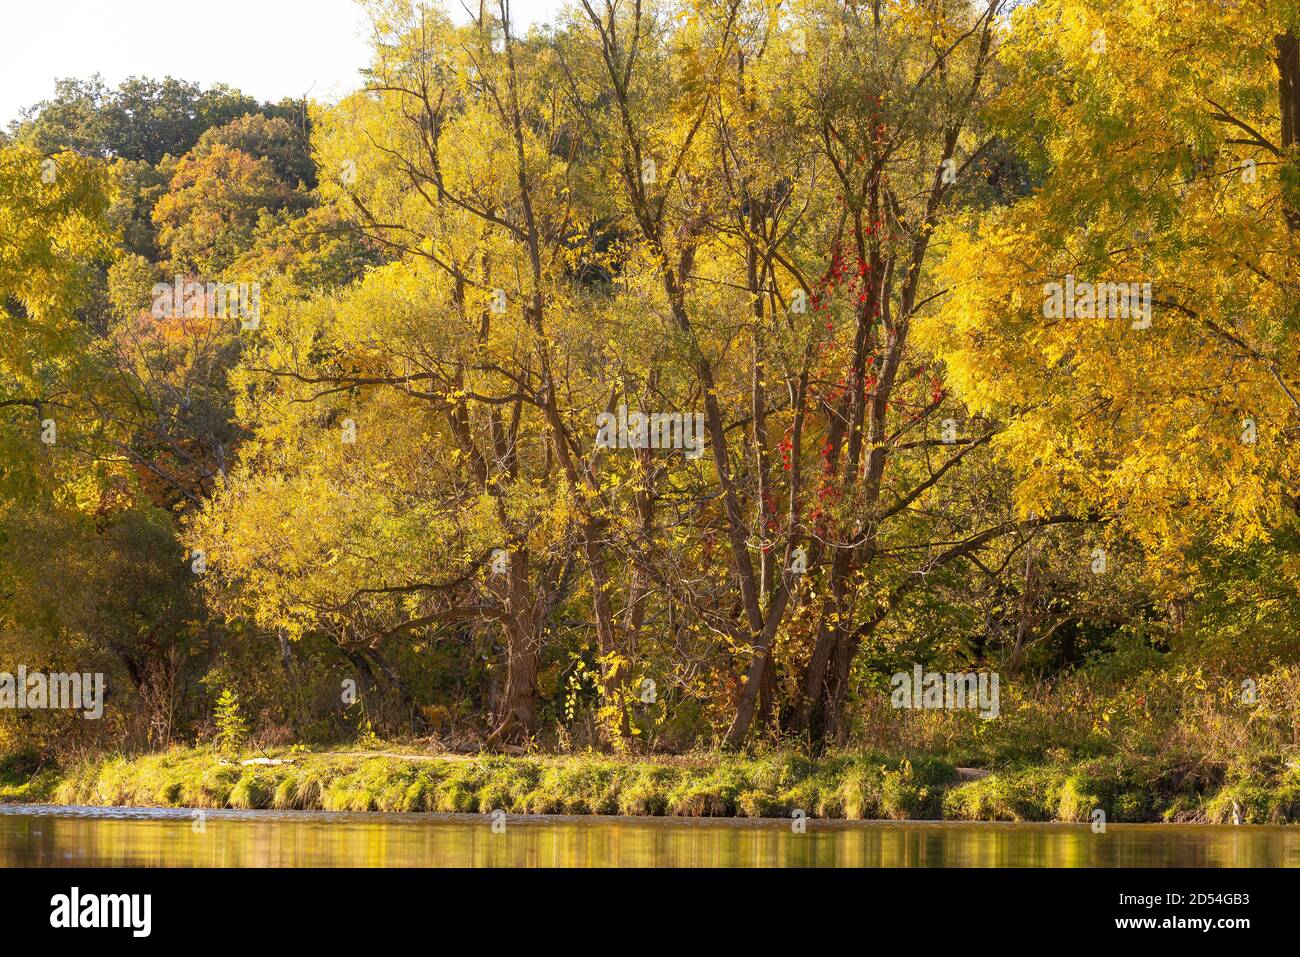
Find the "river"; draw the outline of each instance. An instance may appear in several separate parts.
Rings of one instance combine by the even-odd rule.
[[[1111,824],[1099,835],[1086,824],[807,821],[804,833],[797,833],[789,820],[512,816],[495,821],[487,815],[450,815],[207,810],[201,816],[190,810],[81,807],[0,806],[0,867],[159,866],[176,867],[375,866],[547,867],[558,866],[792,867],[1002,867],[1300,866],[1300,828],[1263,826],[1149,825]]]

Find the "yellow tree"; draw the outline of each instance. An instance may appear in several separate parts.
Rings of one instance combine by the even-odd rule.
[[[482,617],[505,634],[507,676],[486,742],[524,741],[535,728],[537,665],[554,605],[572,585],[573,545],[587,575],[614,734],[629,733],[621,690],[627,671],[617,650],[602,537],[602,495],[592,475],[594,422],[608,392],[565,357],[570,373],[560,380],[557,339],[584,343],[605,307],[584,289],[583,274],[592,257],[583,230],[592,223],[591,209],[578,206],[597,192],[582,180],[578,151],[553,80],[551,47],[536,36],[521,40],[511,29],[508,5],[463,28],[430,7],[395,1],[371,6],[377,41],[369,86],[320,118],[316,147],[325,194],[397,260],[336,300],[322,301],[295,318],[283,311],[268,318],[267,341],[247,365],[249,380],[271,406],[249,412],[268,434],[281,436],[304,416],[288,414],[283,397],[314,412],[318,428],[294,436],[299,465],[328,482],[316,456],[338,463],[339,448],[303,445],[324,426],[329,442],[343,420],[359,429],[354,458],[372,435],[394,454],[398,442],[438,445],[435,457],[421,456],[413,495],[443,511],[452,506],[458,521],[435,523],[417,555],[454,542],[463,560],[437,576],[427,561],[392,556],[393,575],[335,582],[309,575],[332,593],[320,606],[355,630],[358,597],[406,596],[405,615],[379,628],[367,622],[351,644],[455,618]],[[253,567],[251,555],[230,567],[232,576]],[[229,541],[233,529],[211,528],[214,538]],[[369,486],[360,497],[385,496]]]
[[[817,720],[842,740],[849,671],[858,648],[927,570],[977,550],[1015,525],[930,529],[947,546],[907,545],[925,558],[917,570],[887,559],[895,532],[909,536],[944,476],[987,441],[987,432],[944,438],[932,433],[945,394],[909,341],[912,320],[932,299],[926,267],[932,233],[958,184],[971,178],[984,147],[969,128],[992,54],[1000,4],[808,3],[793,7],[724,1],[675,5],[583,2],[582,32],[566,76],[621,195],[624,216],[638,239],[637,267],[655,279],[657,306],[700,382],[718,514],[741,618],[732,627],[747,664],[725,741],[743,743],[773,684],[773,654],[790,612],[803,613],[802,590],[815,605],[811,646],[792,657],[790,722],[800,728]],[[751,347],[739,356],[731,345],[738,316],[744,316]],[[744,455],[733,450],[741,425],[750,433]]]
[[[1177,572],[1192,545],[1241,546],[1294,521],[1300,381],[1296,339],[1297,219],[1297,11],[1294,3],[1200,3],[1177,0],[1048,0],[1017,10],[1000,56],[1009,76],[991,117],[1029,160],[1040,187],[1010,207],[972,216],[943,233],[951,295],[920,332],[945,361],[949,380],[973,410],[1005,422],[994,447],[1018,475],[1017,502],[1022,514],[1060,509],[1107,519],[1111,536],[1134,536],[1150,553],[1152,575]]]
[[[67,151],[47,158],[30,146],[18,145],[0,148],[0,232],[5,238],[0,247],[0,409],[5,414],[4,439],[13,445],[2,457],[11,464],[22,449],[38,448],[41,422],[70,400],[76,361],[90,334],[77,320],[76,310],[88,293],[89,261],[107,253],[110,240],[103,220],[109,203],[107,174],[103,166]]]

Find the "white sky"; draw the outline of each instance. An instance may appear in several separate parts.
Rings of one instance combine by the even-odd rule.
[[[6,129],[24,108],[53,95],[56,78],[87,78],[99,71],[111,88],[130,76],[173,77],[205,86],[222,81],[263,102],[301,96],[310,90],[312,98],[330,100],[361,85],[357,70],[369,62],[364,12],[353,0],[0,0],[0,37],[4,37],[4,51],[0,58],[0,129]],[[512,18],[519,25],[548,20],[561,7],[561,0],[512,0]],[[443,0],[453,17],[462,11],[458,0]]]

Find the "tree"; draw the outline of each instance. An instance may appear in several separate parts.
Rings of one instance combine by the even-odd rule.
[[[86,297],[90,261],[107,251],[109,238],[102,219],[108,206],[107,179],[103,168],[69,152],[46,158],[25,144],[0,148],[0,228],[6,238],[0,250],[0,319],[4,332],[0,340],[0,463],[0,478],[17,480],[24,472],[18,462],[34,469],[44,422],[55,421],[55,440],[61,413],[75,387],[71,374],[87,333],[76,321],[76,307]],[[63,419],[65,430],[73,423]]]
[[[1054,0],[1018,10],[1003,50],[1009,82],[990,114],[1030,161],[1042,187],[1009,207],[970,216],[944,234],[951,295],[922,331],[946,365],[948,379],[974,411],[1006,422],[993,447],[1018,475],[1015,498],[1020,514],[1060,509],[1106,517],[1110,537],[1134,536],[1147,553],[1146,575],[1174,597],[1186,590],[1191,557],[1207,547],[1240,548],[1262,543],[1295,524],[1297,365],[1293,295],[1298,249],[1294,197],[1295,131],[1290,123],[1295,12],[1291,4],[1268,4],[1265,16],[1233,5],[1165,4],[1107,4]]]
[[[78,320],[78,308],[87,295],[95,261],[109,254],[110,178],[104,164],[67,152],[47,159],[24,143],[0,149],[0,226],[7,240],[0,247],[0,478],[0,626],[5,656],[37,666],[49,665],[71,670],[103,670],[126,677],[145,705],[148,726],[140,736],[167,740],[179,709],[176,687],[166,678],[175,646],[169,641],[195,616],[184,589],[175,587],[182,567],[165,524],[150,507],[137,507],[120,472],[89,454],[104,423],[94,413],[94,398],[103,383],[93,359],[93,331]],[[117,732],[130,733],[121,711],[107,724]]]
[[[167,156],[179,157],[193,149],[204,131],[254,113],[291,120],[301,117],[302,104],[262,104],[220,83],[204,91],[199,85],[173,79],[127,78],[117,89],[109,89],[98,74],[87,80],[65,79],[57,80],[55,97],[25,110],[13,129],[17,138],[46,153],[68,149],[84,155],[146,162],[155,166]]]
[[[177,166],[168,191],[154,208],[153,218],[159,229],[159,242],[167,251],[170,268],[205,275],[219,275],[236,257],[251,247],[262,215],[296,205],[305,205],[305,199],[278,177],[271,162],[219,144],[203,152],[185,156]]]
[[[817,626],[795,661],[787,722],[800,730],[816,720],[838,741],[848,735],[844,712],[851,662],[894,605],[936,566],[965,557],[1018,527],[1008,520],[981,527],[962,514],[926,521],[945,476],[989,441],[989,424],[971,418],[966,434],[945,439],[934,431],[946,408],[944,388],[909,342],[911,322],[933,297],[925,268],[931,237],[957,184],[977,172],[984,148],[970,128],[990,64],[1000,2],[979,5],[801,5],[784,24],[773,7],[735,3],[690,5],[679,12],[680,32],[655,8],[582,5],[599,66],[574,98],[612,110],[589,109],[585,121],[602,131],[604,149],[658,280],[671,327],[689,347],[702,395],[733,580],[741,596],[740,644],[752,652],[725,742],[743,743],[774,680],[774,652],[812,601]],[[726,342],[726,324],[706,317],[744,314],[752,316],[750,364],[718,363],[705,344]],[[769,167],[778,122],[791,125],[800,139],[782,149],[785,166]],[[752,423],[748,455],[732,455],[728,439],[742,414]],[[681,83],[676,112],[662,111],[657,96]],[[750,393],[743,413],[724,405],[723,394]],[[677,54],[683,66],[679,79],[661,74]],[[898,556],[920,555],[920,566],[895,563]],[[768,379],[772,366],[784,370],[780,386]],[[789,503],[783,516],[774,505],[779,494]],[[787,476],[772,474],[779,455]]]

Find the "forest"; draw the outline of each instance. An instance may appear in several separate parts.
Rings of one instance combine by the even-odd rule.
[[[226,774],[202,801],[307,803],[220,756],[413,753],[482,755],[474,789],[510,788],[511,761],[535,763],[515,808],[663,813],[936,816],[1085,819],[1095,805],[1122,819],[1300,821],[1300,2],[1276,0],[576,0],[552,23],[521,29],[503,0],[454,9],[407,0],[367,0],[372,56],[341,100],[260,102],[232,87],[158,78],[67,78],[0,136],[0,672],[102,674],[102,717],[58,708],[0,707],[0,801],[60,792],[114,803],[197,800],[198,791],[125,780],[132,774]],[[546,762],[584,759],[623,789],[590,802],[534,800]],[[871,800],[782,792],[830,767],[869,774]],[[654,766],[703,769],[715,790],[636,798]],[[494,807],[471,795],[442,810]]]

